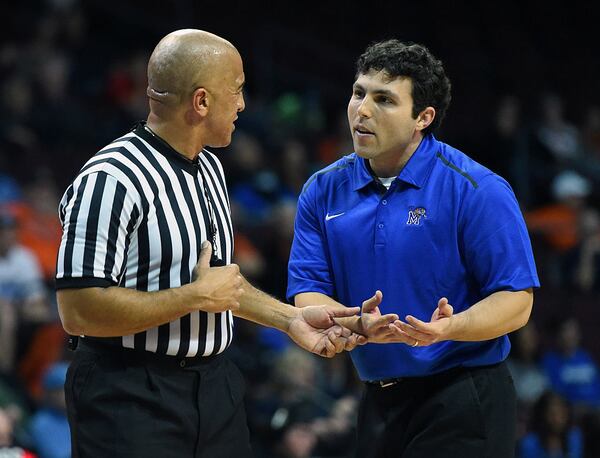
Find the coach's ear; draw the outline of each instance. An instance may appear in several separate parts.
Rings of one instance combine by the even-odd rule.
[[[427,128],[433,121],[435,117],[436,113],[434,107],[428,106],[418,115],[417,119],[416,130],[421,131]]]
[[[204,87],[199,87],[193,92],[192,101],[192,105],[193,111],[201,117],[206,117],[208,114],[210,99],[208,91]]]

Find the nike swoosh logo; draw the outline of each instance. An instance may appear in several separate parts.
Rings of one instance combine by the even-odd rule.
[[[325,218],[326,221],[328,221],[332,219],[336,218],[345,214],[345,212],[340,213],[331,215],[328,212]]]

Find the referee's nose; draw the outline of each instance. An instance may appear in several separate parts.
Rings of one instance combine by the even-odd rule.
[[[244,110],[245,108],[245,101],[243,93],[243,91],[241,91],[239,96],[237,104],[237,111],[240,112]]]

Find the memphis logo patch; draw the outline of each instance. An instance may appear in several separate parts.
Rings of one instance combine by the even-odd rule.
[[[421,220],[427,218],[426,211],[425,207],[410,207],[409,210],[406,225],[413,225],[418,226],[421,224]]]

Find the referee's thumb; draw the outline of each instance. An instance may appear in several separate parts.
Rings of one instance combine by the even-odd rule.
[[[200,254],[197,266],[200,268],[210,268],[210,262],[212,254],[212,244],[208,241],[204,241],[202,245]]]

